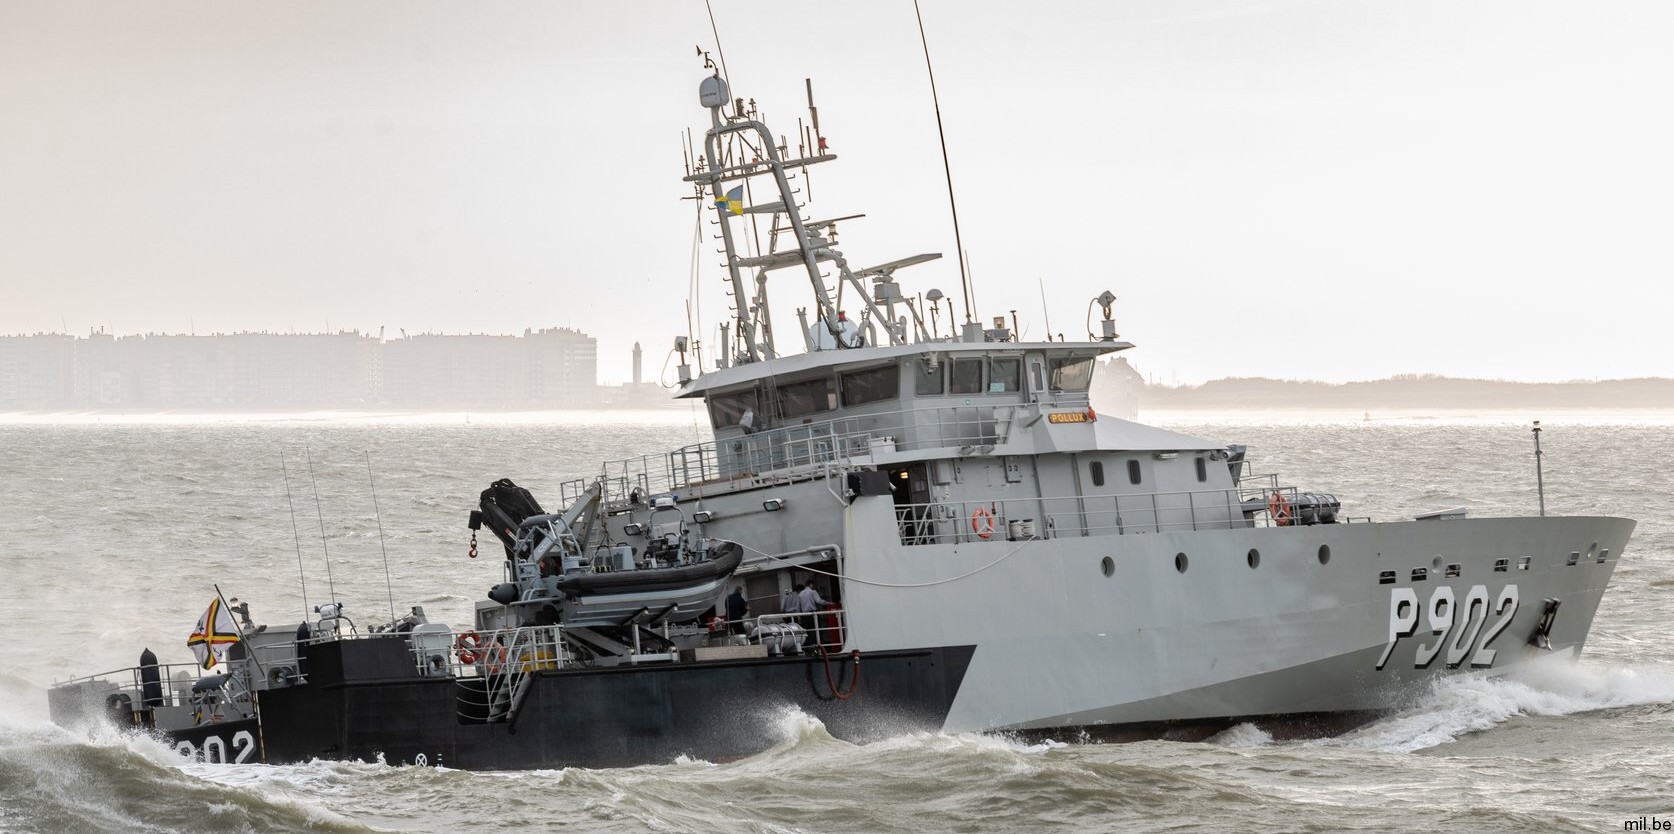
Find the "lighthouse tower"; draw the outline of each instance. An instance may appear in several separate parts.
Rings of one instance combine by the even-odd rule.
[[[632,374],[632,383],[636,388],[642,384],[642,346],[636,341],[633,347]]]

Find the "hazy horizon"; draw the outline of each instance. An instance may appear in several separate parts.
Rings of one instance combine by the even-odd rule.
[[[1673,299],[1674,253],[1661,241],[1674,220],[1674,114],[1663,106],[1674,71],[1674,6],[1643,3],[1238,2],[1009,4],[922,2],[980,316],[1018,314],[1024,338],[1084,332],[1089,298],[1113,290],[1118,328],[1146,376],[1177,385],[1239,376],[1357,382],[1411,373],[1531,382],[1674,376],[1663,318]],[[0,7],[0,333],[377,331],[513,333],[571,326],[597,337],[601,379],[626,381],[632,343],[642,342],[649,379],[686,323],[695,212],[682,176],[683,130],[708,124],[695,92],[704,72],[692,46],[718,53],[702,2],[591,5],[500,2],[461,8],[393,3],[24,2]],[[777,132],[794,133],[809,77],[837,162],[813,169],[810,215],[868,215],[843,225],[842,248],[858,267],[931,251],[947,257],[899,273],[908,294],[959,286],[935,121],[911,3],[873,1],[816,8],[722,1],[714,9],[736,96],[756,100]],[[712,240],[701,242],[698,338],[712,346],[726,300]],[[807,305],[805,284],[781,272],[772,283],[777,330],[795,340],[793,309]]]

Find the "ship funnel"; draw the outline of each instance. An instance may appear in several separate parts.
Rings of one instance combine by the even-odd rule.
[[[704,79],[700,86],[700,101],[703,106],[709,108],[715,108],[724,106],[728,103],[730,93],[727,83],[717,75]]]

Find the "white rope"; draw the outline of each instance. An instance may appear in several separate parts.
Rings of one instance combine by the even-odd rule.
[[[877,587],[900,588],[911,588],[928,587],[955,582],[974,575],[990,568],[1009,558],[1031,543],[1040,540],[1039,537],[1031,536],[1016,547],[992,561],[968,572],[954,577],[927,582],[915,583],[893,583],[869,580],[824,571],[804,566],[793,566],[808,572]],[[767,553],[738,542],[744,549],[773,560],[788,563],[787,559],[777,555]]]

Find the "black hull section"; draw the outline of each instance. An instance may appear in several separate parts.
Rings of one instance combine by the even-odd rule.
[[[858,742],[942,727],[974,651],[974,645],[864,654],[858,684],[850,657],[791,657],[538,672],[530,675],[527,695],[511,722],[476,723],[460,716],[461,688],[481,681],[409,678],[309,684],[260,692],[260,710],[265,761],[278,764],[324,759],[383,760],[391,764],[420,763],[470,769],[521,769],[570,766],[609,767],[664,763],[683,755],[717,762],[755,754],[785,740],[794,709],[819,719],[833,737]]]

